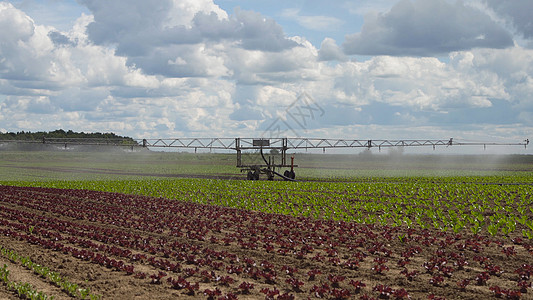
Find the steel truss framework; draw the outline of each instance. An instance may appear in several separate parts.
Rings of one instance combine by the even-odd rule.
[[[168,147],[198,149],[225,149],[230,150],[267,149],[318,149],[341,148],[373,148],[396,147],[429,146],[435,147],[440,146],[467,145],[479,145],[483,146],[496,145],[528,146],[529,139],[522,142],[514,143],[482,142],[459,142],[452,140],[454,138],[438,140],[427,139],[385,140],[334,139],[306,138],[176,138],[174,139],[142,139],[142,147]],[[261,140],[268,142],[260,145],[253,142]]]

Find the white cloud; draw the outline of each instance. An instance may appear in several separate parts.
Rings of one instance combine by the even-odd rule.
[[[280,87],[264,86],[258,90],[257,99],[256,105],[257,104],[261,106],[286,107],[290,105],[296,99],[298,95],[294,92]]]
[[[370,13],[375,13],[388,10],[393,3],[389,0],[361,0],[356,2],[348,1],[347,0],[344,4],[350,14],[364,16]]]
[[[4,44],[8,45],[19,40],[26,41],[33,35],[34,31],[34,26],[33,22],[29,17],[9,3],[5,2],[0,2],[0,24],[2,29],[3,29],[0,33],[0,37]]]
[[[19,80],[30,80],[42,78],[42,69],[46,68],[46,61],[42,62],[43,53],[51,47],[43,40],[49,37],[43,37],[38,34],[42,34],[43,30],[37,28],[31,19],[22,12],[15,8],[9,3],[0,2],[0,26],[2,29],[0,32],[0,52],[2,55],[0,62],[0,78]]]
[[[319,15],[310,16],[308,15],[301,15],[299,9],[284,9],[281,13],[282,17],[294,20],[301,26],[308,29],[318,31],[332,31],[339,28],[343,22],[339,19],[335,17]]]
[[[496,51],[481,50],[474,51],[475,55],[472,59],[472,63],[473,69],[482,74],[487,74],[487,84],[490,84],[490,75],[496,86],[496,77],[498,81],[497,88],[505,91],[505,96],[502,95],[500,98],[510,101],[516,109],[525,110],[529,111],[533,110],[533,100],[530,95],[533,95],[533,49],[527,49],[516,46],[512,48]]]
[[[373,89],[377,91],[379,101],[401,106],[407,105],[417,110],[447,111],[453,109],[472,107],[486,107],[491,105],[487,98],[506,98],[505,88],[496,75],[485,72],[481,72],[474,67],[461,71],[453,67],[454,59],[462,59],[454,55],[450,64],[445,64],[435,58],[404,58],[381,56],[372,59],[366,63],[367,67],[363,76],[371,76]]]
[[[301,80],[311,80],[317,77],[318,68],[317,59],[318,51],[306,39],[299,37],[292,37],[290,40],[299,46],[278,52],[269,52],[254,50],[248,50],[240,48],[229,48],[226,55],[226,66],[232,70],[234,79],[243,84],[259,84],[261,85],[297,82]]]
[[[189,28],[192,27],[192,23],[193,19],[197,13],[202,12],[208,14],[215,13],[219,20],[227,20],[229,15],[211,0],[193,0],[195,1],[172,0],[172,4],[170,7],[171,10],[168,12],[167,17],[162,26],[166,27],[185,26]]]
[[[488,16],[482,12],[459,1],[453,5],[444,0],[401,0],[386,13],[371,13],[365,16],[365,22],[360,32],[348,35],[343,46],[347,54],[376,55],[398,55],[427,56],[447,54],[452,51],[460,51],[475,48],[505,48],[513,45],[512,36]]]
[[[343,61],[347,61],[348,59],[347,57],[333,39],[329,38],[325,38],[322,42],[320,47],[318,59],[322,61],[328,61],[332,60]]]
[[[526,38],[530,39],[533,38],[533,23],[531,20],[531,13],[533,9],[533,3],[528,0],[498,1],[499,0],[482,0],[488,5],[492,8],[499,14],[506,18],[508,21],[516,30],[518,32]]]
[[[285,36],[282,28],[278,24],[256,12],[236,9],[233,15],[229,16],[210,1],[142,1],[135,3],[116,1],[111,5],[106,1],[83,1],[94,14],[94,21],[87,26],[90,40],[99,45],[115,47],[117,54],[127,58],[128,65],[141,68],[145,73],[169,77],[212,76],[230,76],[224,66],[224,52],[231,48],[243,48],[249,50],[272,52],[279,52],[298,45]]]

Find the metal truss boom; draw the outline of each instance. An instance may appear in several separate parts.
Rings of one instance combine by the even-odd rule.
[[[384,140],[335,139],[303,138],[177,138],[175,139],[142,139],[142,147],[166,147],[183,148],[206,149],[248,150],[251,149],[319,149],[342,148],[375,148],[398,147],[431,146],[434,148],[438,146],[471,145],[493,146],[502,145],[527,147],[529,140],[524,140],[523,142],[511,143],[487,142],[456,142],[452,138],[439,140],[427,139]],[[265,141],[265,143],[257,143],[257,141]]]

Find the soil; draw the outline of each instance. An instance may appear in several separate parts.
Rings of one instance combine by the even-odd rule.
[[[403,288],[411,299],[427,299],[433,295],[435,299],[488,299],[496,296],[491,287],[498,286],[506,291],[518,291],[517,283],[521,280],[517,271],[533,261],[533,244],[513,236],[502,238],[478,235],[458,235],[439,231],[356,224],[276,215],[155,198],[88,191],[0,186],[0,246],[60,273],[62,277],[106,299],[139,299],[208,298],[203,291],[219,289],[220,294],[212,298],[264,299],[266,290],[279,290],[279,295],[271,299],[281,299],[280,294],[291,295],[298,299],[312,298],[345,299],[401,299],[400,292]],[[71,296],[47,280],[24,268],[20,262],[0,256],[0,266],[7,265],[11,281],[26,282],[55,299],[65,299]],[[133,274],[76,254],[83,249],[135,267]],[[16,295],[7,289],[6,285],[0,285],[0,299],[15,299]],[[181,280],[199,288],[186,289],[168,282],[169,278]],[[519,299],[533,299],[533,290],[529,287],[522,291]],[[475,278],[487,271],[489,279],[478,283]],[[463,289],[456,283],[469,279],[469,284]],[[241,287],[242,282],[254,284],[248,291]],[[408,279],[404,271],[418,273]],[[121,255],[112,248],[131,252]],[[61,244],[61,249],[42,242]],[[180,265],[173,271],[167,269],[169,265]],[[221,278],[230,278],[233,282],[225,284]],[[309,275],[309,271],[320,271],[315,277]],[[161,272],[166,273],[160,280],[154,279]],[[529,273],[522,278],[531,284]],[[357,280],[366,286],[355,288]],[[391,293],[377,291],[389,288]]]

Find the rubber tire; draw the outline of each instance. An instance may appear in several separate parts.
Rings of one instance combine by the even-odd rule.
[[[253,174],[253,180],[259,180],[259,172],[258,171],[254,171]]]
[[[286,170],[283,175],[287,178],[290,178],[290,171],[288,170]],[[286,178],[285,180],[287,180]]]
[[[252,171],[248,171],[247,176],[247,180],[252,180],[254,179],[254,175],[253,175]]]
[[[290,173],[288,177],[294,180],[295,178],[295,172],[293,171],[288,172]]]

